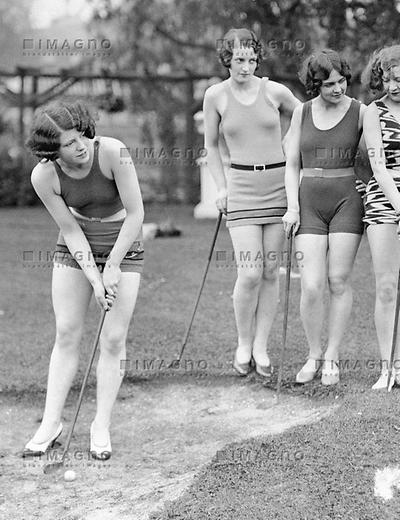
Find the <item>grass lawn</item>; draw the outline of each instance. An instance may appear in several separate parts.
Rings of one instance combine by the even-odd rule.
[[[368,391],[357,393],[344,398],[338,411],[331,417],[315,424],[297,427],[283,434],[228,446],[214,457],[212,463],[203,469],[189,490],[177,501],[168,505],[162,513],[153,515],[152,520],[182,519],[189,520],[217,519],[304,520],[357,520],[398,519],[400,499],[395,493],[393,500],[386,502],[374,496],[374,479],[375,471],[389,465],[399,465],[398,449],[400,428],[398,394],[372,394]]]
[[[293,385],[294,375],[307,357],[306,344],[299,316],[299,280],[293,280],[283,394],[302,396],[315,402],[340,404],[334,416],[315,424],[296,428],[281,435],[257,439],[236,445],[230,445],[216,455],[212,463],[202,469],[192,486],[181,498],[167,506],[155,519],[281,519],[290,520],[333,519],[360,520],[396,518],[400,507],[399,497],[385,503],[374,497],[373,490],[375,470],[397,462],[399,420],[398,390],[389,395],[369,390],[379,374],[378,349],[373,322],[374,284],[368,246],[364,236],[353,275],[354,303],[350,328],[343,343],[341,383],[335,387],[322,387],[318,381],[304,386]],[[205,377],[211,382],[231,373],[230,364],[236,341],[231,295],[235,277],[231,243],[224,225],[221,231],[207,281],[181,368],[170,366],[176,357],[206,260],[215,222],[194,221],[190,207],[169,207],[152,205],[146,208],[146,222],[160,222],[170,217],[183,232],[183,237],[152,240],[146,244],[146,265],[134,319],[128,336],[127,375],[124,385],[125,392],[133,391],[137,381],[171,377]],[[42,396],[46,385],[48,361],[54,337],[54,321],[50,298],[51,268],[45,257],[54,247],[58,229],[44,209],[40,208],[1,209],[2,229],[0,259],[2,265],[0,319],[1,328],[0,383],[3,399],[13,395],[28,402]],[[281,311],[275,321],[270,342],[270,352],[274,365],[278,363],[282,321]],[[88,352],[99,311],[92,302],[81,352]]]

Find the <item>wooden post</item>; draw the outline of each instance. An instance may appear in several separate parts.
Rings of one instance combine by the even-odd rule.
[[[186,122],[185,143],[185,148],[183,152],[184,168],[184,185],[186,202],[191,203],[197,203],[199,199],[199,192],[198,169],[196,165],[197,154],[196,145],[196,135],[193,108],[195,106],[193,78],[186,81],[186,97],[185,118]]]
[[[19,67],[18,71],[20,78],[20,85],[19,108],[19,138],[20,144],[23,148],[24,144],[25,133],[24,124],[24,120],[25,98],[25,93],[24,89],[25,85],[25,70]]]
[[[32,108],[32,112],[34,112],[36,110],[37,106],[36,102],[36,98],[38,90],[38,82],[39,78],[37,76],[33,76],[32,79],[32,102],[31,106]]]

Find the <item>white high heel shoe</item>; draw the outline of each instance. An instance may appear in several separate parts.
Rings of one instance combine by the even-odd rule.
[[[41,456],[47,452],[50,449],[54,447],[56,441],[61,434],[63,429],[62,423],[60,423],[54,435],[50,439],[46,441],[41,443],[37,443],[31,440],[26,444],[22,454],[22,458],[30,457]]]
[[[375,390],[385,389],[387,388],[388,378],[388,370],[383,370],[385,371],[382,371],[379,378],[376,383],[372,386],[372,389]],[[392,377],[391,386],[393,386],[394,380],[394,375],[392,372]]]
[[[400,386],[400,372],[398,369],[394,369],[391,374],[391,378],[388,386],[388,370],[383,370],[378,380],[372,387],[373,390],[387,389],[389,393],[394,385]]]
[[[324,360],[321,373],[321,383],[326,386],[329,386],[338,384],[340,380],[339,362],[332,360]]]
[[[110,436],[109,432],[108,432],[106,443],[102,445],[95,444],[93,430],[94,430],[93,421],[90,428],[90,453],[92,457],[97,460],[103,460],[103,461],[107,460],[111,457],[112,451]]]

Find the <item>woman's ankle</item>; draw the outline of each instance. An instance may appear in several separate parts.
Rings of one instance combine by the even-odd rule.
[[[48,421],[42,420],[42,422],[36,431],[33,437],[34,441],[39,443],[46,442],[49,438],[53,436],[57,430],[60,424],[60,420],[52,421],[54,420]]]

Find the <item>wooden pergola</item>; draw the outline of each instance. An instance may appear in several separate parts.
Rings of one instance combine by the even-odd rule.
[[[196,135],[195,124],[193,116],[200,108],[194,97],[194,85],[196,81],[209,79],[216,75],[203,74],[159,75],[115,74],[105,71],[99,74],[86,73],[71,69],[62,69],[58,72],[46,72],[37,68],[17,67],[14,72],[0,70],[0,95],[8,105],[18,107],[19,114],[18,119],[18,128],[19,142],[22,147],[25,139],[25,113],[27,109],[34,110],[38,107],[64,94],[76,83],[85,80],[97,80],[116,81],[124,83],[142,82],[146,83],[163,82],[184,84],[186,97],[185,102],[185,132],[184,143],[185,149],[190,149],[194,146]],[[189,162],[185,167],[185,190],[189,201],[197,188],[194,184],[195,177],[195,166]],[[6,78],[18,78],[18,89],[14,90],[7,85]],[[40,85],[46,79],[57,80],[52,86],[41,90]]]
[[[206,80],[217,77],[223,77],[216,74],[193,74],[188,71],[182,74],[162,74],[158,75],[148,74],[111,73],[105,70],[100,73],[90,73],[82,72],[76,69],[61,69],[57,72],[46,72],[38,68],[26,67],[18,67],[13,71],[0,70],[0,96],[7,105],[17,107],[19,112],[18,121],[18,128],[19,142],[22,147],[25,139],[25,127],[24,116],[27,109],[33,110],[55,98],[64,94],[76,83],[86,80],[101,80],[109,82],[116,81],[123,83],[143,82],[148,83],[162,82],[183,84],[185,93],[184,110],[185,127],[184,138],[184,146],[186,150],[193,149],[196,141],[196,135],[195,122],[193,116],[201,107],[201,103],[194,96],[195,81]],[[196,166],[189,160],[184,168],[185,190],[187,200],[194,202],[198,194],[198,187],[196,181]],[[282,75],[276,80],[291,83],[296,77]],[[18,80],[16,88],[11,89],[7,81],[10,77]],[[47,79],[47,85],[49,79],[56,80],[50,87],[41,88],[42,81]]]

